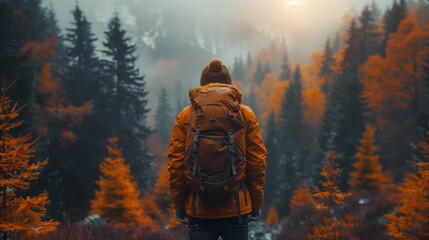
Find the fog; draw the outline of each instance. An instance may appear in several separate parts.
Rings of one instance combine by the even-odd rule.
[[[333,38],[344,24],[343,15],[348,14],[359,13],[365,4],[371,4],[371,0],[303,0],[299,1],[283,0],[178,0],[174,1],[158,0],[83,0],[77,1],[91,23],[98,40],[97,44],[101,50],[107,23],[115,10],[123,21],[124,26],[134,38],[139,47],[139,65],[142,74],[146,75],[151,108],[156,109],[156,100],[161,87],[166,87],[171,98],[172,108],[176,109],[176,102],[186,96],[186,89],[198,85],[201,70],[211,58],[217,57],[223,60],[226,66],[231,67],[235,57],[241,56],[245,59],[249,51],[254,57],[261,49],[276,45],[283,45],[287,48],[291,61],[304,63],[308,62],[313,52],[322,50],[327,38]],[[44,5],[54,7],[61,30],[69,27],[72,20],[71,11],[77,2],[70,0],[45,0]],[[376,2],[382,13],[393,0],[377,0]]]

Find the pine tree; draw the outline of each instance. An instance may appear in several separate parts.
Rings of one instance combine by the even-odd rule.
[[[152,221],[145,215],[140,198],[140,193],[136,184],[130,174],[130,170],[129,166],[125,164],[125,160],[122,154],[122,150],[118,146],[118,138],[114,137],[110,137],[108,147],[108,155],[100,166],[101,175],[98,181],[99,190],[95,191],[95,199],[91,201],[91,214],[98,214],[109,223],[113,223],[127,226],[144,225],[152,225]]]
[[[252,63],[252,57],[250,52],[249,50],[247,57],[246,64],[248,68]]]
[[[263,81],[265,77],[265,73],[260,60],[257,61],[256,71],[254,75],[254,82],[258,84],[259,84]]]
[[[67,98],[72,104],[79,105],[92,100],[100,95],[101,88],[99,83],[100,67],[100,63],[96,56],[95,42],[97,40],[91,30],[91,23],[88,22],[84,14],[77,4],[72,12],[73,18],[72,27],[66,29],[67,31],[65,38],[67,55],[69,59],[69,65],[63,79],[65,89],[67,93]]]
[[[339,35],[338,32],[335,36],[332,46],[332,53],[335,54],[340,50],[341,44],[341,40]]]
[[[322,151],[328,151],[328,141],[332,138],[335,151],[340,152],[345,155],[340,167],[345,168],[342,178],[345,180],[341,187],[343,189],[347,188],[346,182],[348,177],[347,173],[351,171],[351,162],[355,154],[356,146],[360,140],[363,133],[366,120],[367,110],[366,102],[362,93],[363,86],[357,75],[357,70],[361,63],[362,57],[360,56],[361,52],[360,31],[356,26],[356,22],[352,21],[349,31],[349,37],[347,41],[347,48],[345,49],[343,61],[341,63],[341,74],[334,78],[332,91],[328,98],[326,110],[322,121],[321,130],[319,141]]]
[[[279,163],[280,154],[279,150],[279,141],[277,133],[278,130],[276,125],[274,112],[271,112],[269,116],[268,121],[266,128],[266,134],[264,138],[264,142],[268,152],[270,153],[266,160],[267,164],[266,175],[266,184],[265,197],[265,201],[269,206],[273,202],[279,205],[284,205],[284,200],[279,195],[279,185],[282,184],[280,176],[281,172],[278,170],[280,166]]]
[[[8,94],[15,101],[20,105],[23,105],[34,101],[35,83],[35,76],[39,66],[33,64],[27,53],[22,52],[23,46],[29,41],[35,41],[39,42],[50,36],[50,29],[47,23],[47,16],[40,0],[23,0],[19,1],[9,0],[5,0],[0,2],[0,14],[1,18],[0,23],[0,81],[5,80],[7,84],[11,84],[13,81],[18,80]],[[34,131],[32,126],[34,114],[31,107],[21,110],[21,116],[24,121],[20,128],[14,129],[15,132],[25,133],[29,131]]]
[[[39,129],[46,129],[40,134],[43,138],[42,146],[51,160],[46,169],[53,175],[48,178],[42,178],[38,188],[46,184],[50,186],[52,198],[57,205],[54,213],[75,209],[80,209],[79,216],[83,216],[89,208],[89,203],[98,173],[98,165],[101,159],[98,154],[104,150],[105,141],[110,131],[105,127],[101,112],[103,99],[101,98],[103,89],[100,79],[100,63],[95,53],[95,38],[91,30],[91,25],[77,4],[72,12],[73,18],[72,27],[68,28],[63,42],[57,41],[54,46],[54,51],[44,65],[47,66],[45,72],[41,72],[38,78],[38,86],[36,94],[36,105],[33,109],[37,110],[36,123]],[[73,111],[90,107],[90,112],[76,122],[68,117],[55,117],[62,114],[52,111],[54,109],[67,115],[73,115]],[[61,38],[53,10],[49,10],[48,15],[48,21],[52,35],[59,39]]]
[[[330,40],[328,39],[326,43],[325,48],[324,54],[322,58],[322,66],[320,71],[319,76],[320,77],[324,79],[324,81],[321,87],[322,91],[326,94],[324,95],[329,95],[332,90],[332,86],[333,84],[332,82],[334,78],[334,68],[336,63],[334,58],[333,57],[333,51],[330,45]]]
[[[320,187],[315,187],[313,196],[315,200],[315,207],[318,212],[319,210],[320,217],[319,221],[311,229],[307,238],[310,239],[343,239],[349,232],[347,224],[341,218],[337,211],[344,203],[345,198],[351,194],[344,192],[342,192],[339,187],[340,180],[342,170],[336,162],[337,156],[331,145],[331,149],[327,152],[326,161],[322,167],[321,174]]]
[[[168,96],[165,88],[162,88],[158,101],[158,106],[157,110],[155,114],[155,124],[156,132],[159,137],[164,145],[168,145],[169,141],[172,127],[173,123],[171,115],[171,109],[168,102]]]
[[[383,17],[383,21],[385,34],[382,46],[384,50],[386,48],[387,42],[389,38],[389,34],[395,33],[397,30],[401,21],[407,17],[408,13],[408,9],[405,0],[400,0],[400,3],[397,2],[397,0],[394,0],[391,8],[388,8],[385,13]],[[383,52],[384,54],[385,56],[385,52]]]
[[[290,66],[288,55],[288,54],[286,51],[284,54],[283,61],[281,67],[280,81],[281,80],[290,80],[291,78],[292,72]]]
[[[256,95],[253,88],[252,88],[248,96],[247,101],[249,106],[253,111],[254,112],[257,119],[260,119],[260,115],[259,110],[257,103]]]
[[[370,55],[382,53],[384,50],[380,43],[382,40],[382,33],[378,32],[376,24],[376,19],[378,8],[373,9],[366,5],[361,13],[359,18],[360,26],[358,31],[360,36],[360,57],[358,65],[364,64]]]
[[[281,137],[283,145],[282,149],[283,149],[286,154],[288,154],[288,157],[296,159],[298,162],[299,154],[300,146],[303,140],[305,126],[303,118],[303,110],[302,83],[300,66],[298,64],[293,72],[293,76],[291,82],[288,86],[281,104],[281,117],[283,121],[283,129],[281,129]]]
[[[3,239],[7,240],[10,232],[12,236],[19,235],[28,238],[37,238],[42,234],[54,231],[59,223],[55,221],[45,219],[46,212],[46,206],[49,202],[48,194],[46,191],[34,197],[24,197],[25,192],[29,190],[30,182],[36,180],[40,173],[40,168],[47,164],[47,160],[39,162],[31,163],[31,158],[35,156],[37,145],[37,140],[32,140],[31,132],[24,135],[15,136],[10,133],[15,129],[23,125],[23,120],[19,120],[20,111],[26,106],[20,107],[6,96],[6,92],[12,85],[7,86],[3,86],[0,98],[0,109],[1,113],[0,124],[0,194],[0,203],[2,204],[0,210],[0,231],[3,232]]]
[[[234,81],[243,81],[244,79],[245,72],[244,71],[243,65],[243,61],[241,57],[241,55],[239,58],[235,58],[235,59],[232,72],[232,77]]]
[[[353,165],[354,171],[350,173],[349,185],[353,191],[360,192],[365,192],[376,193],[384,190],[384,186],[386,180],[382,172],[382,167],[378,160],[379,160],[378,149],[374,142],[375,134],[375,128],[371,124],[367,124],[365,129],[366,129],[360,144],[357,148],[356,157],[356,161]]]
[[[137,46],[132,39],[122,27],[121,22],[117,14],[115,14],[108,24],[108,29],[105,33],[106,40],[103,43],[105,50],[101,51],[109,58],[106,62],[106,71],[112,78],[112,84],[107,91],[111,94],[108,109],[110,116],[109,120],[114,133],[120,140],[119,144],[124,150],[125,156],[129,163],[140,188],[147,186],[149,178],[147,179],[150,164],[146,150],[142,143],[152,131],[145,125],[145,120],[149,111],[147,107],[146,90],[146,83],[143,76],[140,75],[139,70],[136,66],[137,55],[136,57]]]
[[[408,176],[400,188],[399,187],[400,193],[400,206],[397,207],[395,212],[387,214],[386,217],[389,221],[387,225],[389,237],[390,236],[395,239],[425,239],[429,238],[429,175],[429,131],[428,131],[423,141],[418,144],[423,159],[420,161],[415,163],[416,172]]]
[[[263,70],[264,74],[263,73],[265,79],[265,75],[273,72],[272,71],[272,70],[268,62],[269,61],[267,61],[264,66]]]
[[[282,125],[280,128],[279,138],[281,141],[280,148],[282,151],[282,157],[280,163],[280,167],[282,171],[280,175],[280,182],[284,184],[279,186],[281,193],[281,199],[290,199],[292,192],[296,185],[303,178],[306,161],[306,156],[304,144],[305,128],[305,124],[303,118],[303,106],[301,71],[299,65],[297,65],[293,73],[292,79],[285,92],[281,105],[280,118],[281,116]],[[286,213],[286,209],[279,207],[279,212],[282,216]]]

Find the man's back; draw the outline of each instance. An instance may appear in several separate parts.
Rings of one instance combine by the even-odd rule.
[[[193,160],[198,157],[192,154],[199,150],[196,146],[192,147],[195,140],[195,132],[204,125],[195,126],[195,106],[191,105],[183,109],[178,115],[173,130],[168,153],[170,178],[170,189],[173,195],[173,202],[176,213],[186,213],[190,222],[189,233],[191,239],[204,239],[208,238],[192,238],[199,230],[191,227],[197,225],[213,223],[214,219],[219,219],[204,232],[214,235],[224,235],[212,227],[221,223],[233,223],[233,227],[242,226],[246,233],[242,235],[247,235],[247,215],[253,212],[256,216],[260,211],[263,199],[263,185],[265,181],[265,162],[266,152],[259,129],[258,122],[252,110],[247,106],[241,104],[242,95],[239,89],[224,80],[230,80],[229,73],[222,75],[217,72],[211,75],[210,63],[204,76],[204,69],[201,80],[202,87],[190,90],[190,101],[195,103],[195,99],[201,91],[216,88],[230,89],[239,104],[239,118],[242,123],[242,129],[230,130],[236,138],[240,138],[239,130],[244,140],[233,140],[235,153],[243,165],[243,178],[232,177],[228,178],[239,181],[237,189],[229,199],[213,201],[204,200],[204,191],[211,191],[209,185],[199,180],[202,174],[192,170],[192,166],[197,168],[198,164]],[[200,188],[194,188],[192,179],[185,177],[190,175],[190,170],[196,178]],[[227,174],[236,169],[227,168]],[[199,152],[199,156],[204,157],[205,152]],[[225,184],[225,191],[232,185]],[[202,84],[208,77],[209,82]],[[215,118],[211,118],[212,123],[217,120]],[[241,165],[233,165],[232,168],[239,167]],[[225,234],[223,239],[230,239]],[[215,176],[207,176],[218,178],[219,174]],[[232,164],[239,163],[234,160]],[[237,239],[248,239],[241,237]],[[231,180],[225,181],[231,183]]]

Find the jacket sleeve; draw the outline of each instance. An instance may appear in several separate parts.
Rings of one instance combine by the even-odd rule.
[[[247,164],[246,169],[246,177],[249,185],[249,189],[251,197],[252,203],[252,208],[255,210],[261,208],[264,195],[263,186],[265,182],[265,172],[266,164],[265,160],[267,155],[267,152],[263,142],[258,122],[254,113],[250,108],[246,106],[247,118],[248,123],[247,127],[246,138],[246,160]]]
[[[184,116],[183,111],[177,116],[173,129],[168,150],[168,160],[169,182],[169,187],[171,192],[173,196],[173,205],[175,210],[185,210],[185,199],[187,188],[184,172],[185,156],[185,150],[186,138],[184,126]]]

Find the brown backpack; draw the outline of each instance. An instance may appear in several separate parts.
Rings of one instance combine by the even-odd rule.
[[[195,210],[195,199],[197,196],[198,204],[211,204],[218,203],[222,201],[231,201],[235,195],[238,204],[237,209],[240,210],[238,195],[240,187],[244,188],[245,168],[246,164],[245,157],[245,127],[243,114],[239,102],[236,98],[236,90],[228,87],[208,87],[199,89],[192,101],[192,111],[189,123],[190,127],[187,136],[186,147],[187,157],[185,161],[185,175],[187,184],[191,190],[192,198],[192,203],[191,216]]]

